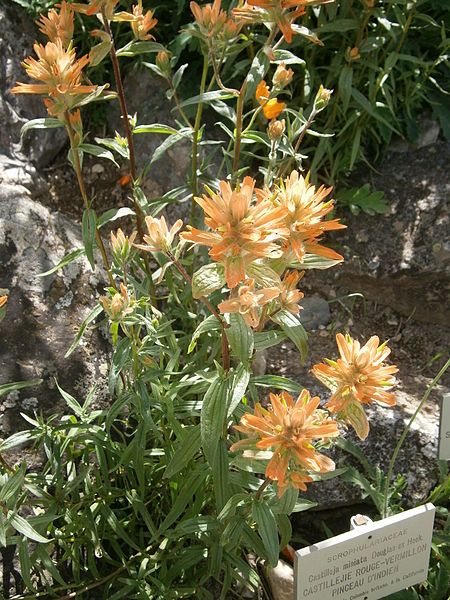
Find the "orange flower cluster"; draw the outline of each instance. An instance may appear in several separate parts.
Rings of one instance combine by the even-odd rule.
[[[114,15],[114,10],[120,0],[88,0],[88,4],[78,3],[72,3],[71,5],[74,11],[82,13],[89,16],[104,13],[108,20],[112,20]]]
[[[217,306],[222,313],[238,313],[242,315],[246,323],[251,327],[258,327],[260,320],[260,314],[259,309],[280,295],[280,291],[277,287],[267,288],[263,288],[255,290],[254,279],[247,279],[239,288],[238,295],[222,302]]]
[[[307,390],[303,390],[295,402],[292,396],[285,391],[278,395],[271,393],[269,409],[263,408],[260,404],[256,404],[253,414],[247,412],[241,419],[240,425],[234,427],[249,438],[240,440],[231,446],[232,452],[240,449],[267,450],[271,449],[273,453],[265,471],[266,477],[278,482],[278,495],[281,496],[289,485],[306,491],[306,483],[311,482],[310,472],[322,473],[334,470],[335,464],[331,459],[318,451],[317,442],[324,443],[339,435],[337,424],[324,410],[319,409],[320,400],[317,396],[312,398]]]
[[[265,81],[263,80],[258,84],[255,95],[256,99],[262,108],[264,115],[268,120],[272,120],[277,118],[284,109],[285,111],[286,105],[284,102],[280,102],[275,98],[270,98],[270,90]]]
[[[170,251],[174,240],[175,236],[181,228],[183,224],[181,219],[177,220],[173,226],[169,230],[164,216],[158,219],[148,215],[145,219],[148,231],[148,235],[144,235],[145,245],[134,244],[136,247],[146,251],[155,252],[165,252]]]
[[[74,29],[74,14],[71,5],[64,1],[60,4],[60,10],[58,13],[55,9],[51,9],[46,16],[42,16],[37,23],[39,30],[52,42],[56,42],[57,40],[61,40],[63,47],[67,48],[72,41]]]
[[[326,363],[316,364],[312,369],[315,376],[333,392],[331,397],[325,407],[352,426],[359,437],[365,440],[369,431],[369,425],[362,405],[377,402],[390,406],[394,405],[396,401],[394,395],[388,391],[396,384],[394,375],[398,370],[395,365],[385,365],[384,361],[390,353],[390,349],[384,343],[380,345],[378,336],[371,337],[365,345],[361,347],[360,343],[347,335],[337,334],[336,339],[340,355],[337,361],[326,359]]]
[[[155,27],[158,22],[158,20],[153,17],[153,10],[148,10],[144,15],[142,3],[142,0],[138,0],[138,4],[133,6],[131,13],[123,11],[113,15],[113,21],[121,21],[130,22],[133,34],[136,40],[144,41],[154,39],[154,37],[148,32]]]
[[[85,55],[77,60],[75,49],[65,49],[62,39],[58,38],[53,42],[48,42],[45,46],[36,43],[33,48],[39,60],[29,57],[22,63],[29,77],[41,83],[35,84],[18,83],[11,91],[17,94],[21,93],[45,95],[44,103],[50,115],[60,118],[63,118],[65,112],[72,109],[75,104],[80,100],[80,96],[96,91],[97,86],[82,84],[83,70],[89,62],[89,57]]]
[[[214,0],[213,4],[208,4],[201,6],[195,1],[190,2],[190,7],[201,34],[208,39],[219,36],[226,40],[230,40],[236,37],[239,33],[242,25],[228,16],[227,12],[221,9],[221,0]]]
[[[128,294],[126,286],[122,283],[120,285],[120,292],[115,293],[112,298],[105,296],[100,296],[99,300],[104,310],[108,315],[112,321],[120,321],[128,315],[133,313],[133,301]]]
[[[203,231],[188,225],[188,231],[181,234],[181,238],[192,243],[211,247],[209,254],[214,261],[224,265],[226,282],[229,288],[234,288],[247,277],[246,273],[249,266],[260,258],[275,258],[281,256],[281,250],[277,242],[287,237],[289,233],[284,224],[286,210],[282,207],[276,207],[269,197],[269,193],[255,187],[255,180],[250,177],[245,177],[241,186],[234,190],[226,180],[219,183],[220,193],[211,192],[209,196],[195,199],[205,212],[205,223],[213,231]]]
[[[296,171],[293,171],[289,177],[279,187],[275,202],[287,210],[286,225],[289,229],[289,236],[282,246],[285,253],[291,252],[298,262],[302,263],[307,252],[319,255],[328,258],[341,261],[343,257],[334,251],[323,246],[318,243],[324,233],[328,231],[347,227],[340,223],[338,219],[324,220],[325,216],[333,210],[333,200],[324,201],[330,193],[332,188],[321,186],[318,190]]]
[[[252,23],[263,22],[276,24],[281,31],[286,42],[291,43],[295,32],[292,26],[294,22],[297,18],[305,13],[306,7],[310,5],[328,3],[335,0],[247,0],[243,5],[233,10],[233,14],[237,17],[245,21]]]

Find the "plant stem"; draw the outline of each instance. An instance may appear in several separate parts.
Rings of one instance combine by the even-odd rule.
[[[106,32],[110,38],[111,44],[110,53],[114,74],[120,107],[127,140],[128,144],[130,172],[133,182],[137,180],[137,173],[136,164],[134,143],[129,121],[124,89],[120,69],[119,63],[115,49],[114,40],[110,25],[105,13],[104,9],[102,9],[103,24]],[[137,227],[139,238],[143,241],[144,229],[144,221],[145,217],[143,211],[134,197],[132,200],[137,219]]]
[[[70,142],[72,158],[75,172],[77,177],[79,187],[86,210],[89,208],[89,202],[84,182],[77,146],[75,142],[75,138],[68,111],[66,111],[65,114],[66,130],[67,130]],[[99,231],[96,228],[95,235],[96,241],[101,253],[105,269],[109,279],[110,285],[115,289],[117,289],[115,282],[109,267],[109,263],[104,244]]]
[[[272,481],[269,477],[266,477],[264,481],[262,483],[257,491],[255,496],[255,500],[258,501],[260,498],[263,492]]]
[[[398,442],[391,457],[388,467],[386,478],[384,493],[383,514],[384,519],[388,512],[388,501],[389,485],[392,477],[394,465],[400,450],[418,414],[426,403],[431,392],[434,388],[450,365],[450,357],[438,373],[426,390],[416,410],[409,421]]]
[[[297,152],[305,136],[307,131],[313,122],[318,112],[313,108],[309,117],[302,130],[301,131],[299,136],[294,147],[294,153],[298,153]],[[291,157],[280,172],[279,177],[283,177],[289,169],[292,159]]]
[[[196,217],[196,204],[194,197],[198,195],[198,177],[197,173],[198,165],[198,138],[201,125],[203,110],[203,102],[199,101],[194,125],[192,149],[191,174],[191,183],[192,195],[190,221],[190,225],[195,225]],[[200,95],[204,94],[206,86],[206,82],[208,70],[208,54],[204,55],[203,67],[200,86]]]
[[[243,111],[245,98],[245,94],[247,89],[247,79],[245,79],[242,85],[237,99],[236,112],[236,135],[234,153],[232,171],[233,169],[233,175],[234,177],[239,167],[240,152],[241,148],[241,143],[243,123]]]

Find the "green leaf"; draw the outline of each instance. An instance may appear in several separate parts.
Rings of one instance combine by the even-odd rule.
[[[235,95],[231,93],[220,90],[215,90],[217,91],[206,92],[202,94],[189,98],[180,103],[180,107],[190,106],[188,105],[207,104],[212,103],[216,100],[224,100],[229,99],[235,97]]]
[[[140,125],[136,126],[133,130],[133,134],[152,133],[162,134],[169,135],[177,134],[178,130],[170,126],[157,123],[147,125]]]
[[[36,437],[35,433],[31,431],[22,431],[14,434],[7,438],[7,439],[0,442],[0,453],[10,449],[21,445],[26,443],[30,441]]]
[[[212,468],[214,465],[218,448],[219,442],[223,435],[225,419],[227,411],[229,388],[228,380],[222,379],[217,375],[206,392],[203,401],[200,420],[201,426],[201,436],[202,446],[207,460]]]
[[[183,433],[183,438],[177,446],[177,448],[165,470],[164,475],[165,478],[170,478],[175,475],[183,469],[195,455],[199,450],[201,446],[201,437],[200,424],[184,428]]]
[[[306,511],[315,507],[318,506],[318,503],[302,498],[301,497],[296,503],[292,511],[293,513]]]
[[[116,162],[112,153],[104,148],[92,144],[84,143],[78,146],[78,149],[88,154],[101,158],[107,159],[114,163],[118,168],[119,166],[117,162]]]
[[[307,354],[307,334],[302,325],[298,317],[286,310],[282,310],[277,313],[272,318],[273,321],[280,325],[282,329],[287,336],[296,346],[300,353],[301,361],[304,362]]]
[[[273,567],[277,566],[279,555],[279,544],[277,524],[273,512],[264,501],[254,501],[252,507],[252,514],[257,526],[258,532],[263,542],[267,555],[269,565]]]
[[[96,218],[96,214],[94,210],[89,208],[84,210],[83,214],[82,223],[82,232],[86,255],[93,270],[95,269],[94,250],[95,237],[97,225]]]
[[[212,470],[213,478],[214,491],[216,503],[216,508],[219,513],[222,510],[230,496],[229,473],[228,449],[225,441],[220,439],[213,468]]]
[[[279,343],[287,338],[286,334],[283,332],[273,330],[262,332],[254,332],[254,343],[255,351],[261,351],[274,346],[278,345]]]
[[[306,254],[302,263],[295,263],[291,264],[291,266],[302,269],[318,269],[323,270],[334,267],[339,264],[344,260],[339,260],[331,259],[317,255],[313,254]]]
[[[230,417],[232,415],[244,396],[250,379],[250,371],[246,368],[243,362],[236,370],[231,385],[231,397],[227,412],[227,416]]]
[[[192,280],[192,294],[195,299],[202,297],[206,297],[218,289],[222,288],[225,284],[225,271],[224,266],[218,263],[212,263],[203,266],[194,273]]]
[[[126,56],[130,57],[145,53],[156,53],[161,51],[165,51],[165,47],[159,43],[148,41],[132,41],[127,44],[121,48],[116,51],[117,56]]]
[[[94,321],[99,314],[103,311],[103,307],[99,304],[93,308],[82,323],[70,347],[66,353],[65,358],[71,355],[73,351],[77,348],[89,324]]]
[[[299,494],[299,490],[293,487],[289,486],[285,491],[281,498],[275,497],[274,501],[271,503],[273,512],[277,514],[282,514],[289,515],[293,512],[298,499]]]
[[[62,268],[73,262],[80,257],[85,255],[85,248],[78,248],[68,253],[59,263],[49,270],[45,272],[41,273],[36,276],[43,277],[52,274]]]
[[[251,277],[262,287],[274,287],[281,288],[281,282],[279,274],[274,270],[268,266],[255,263],[251,263],[247,268],[248,274]]]
[[[273,51],[274,56],[274,60],[272,62],[279,64],[280,63],[285,63],[286,65],[291,64],[299,64],[304,65],[305,61],[290,51],[283,49],[277,49]]]
[[[64,127],[64,125],[59,119],[53,118],[40,118],[34,119],[29,121],[22,126],[20,133],[21,138],[27,131],[34,129],[38,129],[57,128]]]
[[[32,580],[31,576],[31,572],[32,566],[30,558],[30,549],[28,546],[28,542],[26,538],[20,538],[18,542],[18,546],[20,566],[20,573],[29,591],[33,592],[35,591]]]
[[[55,378],[55,382],[58,389],[61,395],[66,402],[67,404],[73,411],[76,415],[80,416],[83,414],[83,410],[81,406],[75,398],[63,390],[59,385],[56,379]]]
[[[232,351],[244,364],[248,364],[249,360],[253,353],[254,347],[253,332],[250,327],[246,324],[244,319],[240,313],[231,313],[229,316],[230,327],[226,329],[227,338]]]
[[[218,320],[214,315],[210,315],[210,316],[200,323],[194,332],[191,343],[188,348],[188,353],[193,352],[197,344],[199,337],[204,333],[211,331],[217,331],[221,329],[221,326]]]
[[[6,394],[8,394],[14,391],[30,387],[34,387],[41,384],[44,381],[41,379],[31,379],[33,380],[26,381],[14,382],[0,385],[0,397]]]
[[[3,503],[6,503],[9,499],[13,498],[16,493],[22,486],[24,482],[25,476],[25,465],[23,464],[14,474],[9,476],[6,482],[0,489],[0,498]]]
[[[204,464],[200,464],[184,479],[184,483],[180,488],[179,492],[171,509],[167,515],[159,530],[161,534],[177,520],[191,501],[196,492],[203,484],[208,472]]]
[[[97,229],[99,229],[109,222],[111,222],[126,216],[131,216],[136,214],[131,208],[125,207],[120,208],[114,208],[107,211],[100,216],[97,222]]]
[[[352,170],[358,156],[360,150],[360,146],[362,130],[359,126],[353,134],[353,139],[351,152],[350,157],[349,170]]]
[[[338,90],[339,95],[342,100],[342,109],[344,112],[347,111],[351,97],[353,76],[353,68],[347,65],[344,65],[339,75]]]
[[[251,383],[262,387],[273,388],[284,390],[293,393],[298,394],[304,389],[303,386],[292,380],[288,378],[281,376],[267,374],[267,375],[257,376],[251,377]]]
[[[20,533],[21,533],[28,538],[34,541],[45,544],[49,542],[50,540],[44,537],[37,532],[24,518],[17,514],[8,513],[9,523]]]
[[[261,80],[263,80],[270,66],[270,60],[262,48],[255,56],[250,67],[247,77],[247,86],[245,98],[247,100],[254,98],[257,87]]]

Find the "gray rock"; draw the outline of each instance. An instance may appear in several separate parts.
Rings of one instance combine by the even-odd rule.
[[[47,278],[37,276],[51,268],[69,251],[82,246],[80,226],[59,214],[53,214],[33,198],[29,189],[42,190],[43,184],[32,167],[25,167],[16,161],[11,162],[0,155],[0,261],[2,276],[2,286],[10,291],[5,319],[1,322],[0,371],[1,383],[41,378],[45,381],[41,386],[1,398],[3,411],[0,427],[3,436],[25,425],[18,413],[37,407],[47,413],[60,410],[61,400],[53,382],[55,376],[63,388],[81,399],[94,382],[102,380],[102,368],[108,349],[104,340],[98,332],[90,333],[77,351],[67,361],[64,356],[78,327],[93,306],[98,288],[103,286],[103,273],[98,268],[93,274],[85,260],[79,260]]]
[[[39,167],[43,167],[49,164],[66,143],[66,136],[63,129],[52,129],[27,132],[23,140],[20,139],[20,129],[28,120],[48,116],[47,112],[42,102],[42,97],[35,95],[12,95],[9,90],[18,82],[28,82],[29,80],[21,64],[24,59],[33,53],[33,44],[37,37],[38,31],[36,26],[23,9],[13,2],[0,4],[0,120],[2,124],[0,131],[0,153],[5,154],[11,157],[24,155],[28,157]]]
[[[294,597],[294,571],[292,567],[283,561],[281,559],[274,568],[268,569],[267,574],[273,600],[292,600]]]
[[[328,324],[331,318],[329,305],[327,301],[322,298],[317,296],[305,297],[299,302],[302,309],[300,312],[300,319],[304,327],[308,331],[315,330]]]

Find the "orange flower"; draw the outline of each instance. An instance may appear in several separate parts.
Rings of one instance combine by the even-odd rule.
[[[131,251],[133,243],[137,235],[137,232],[132,233],[128,238],[119,227],[115,233],[112,231],[110,235],[111,239],[111,244],[113,255],[119,260],[123,260],[127,259]]]
[[[292,80],[294,74],[293,70],[289,68],[287,70],[284,61],[278,65],[273,77],[272,80],[273,85],[282,88],[287,86]]]
[[[75,49],[66,50],[63,46],[61,39],[58,39],[54,42],[48,42],[45,46],[35,43],[34,48],[39,60],[29,57],[22,63],[30,78],[42,82],[38,84],[30,84],[18,83],[10,92],[15,93],[41,94],[49,97],[43,100],[50,115],[61,118],[65,111],[70,110],[79,99],[79,95],[88,94],[96,90],[96,85],[85,85],[81,83],[83,69],[89,62],[89,56],[84,56],[79,59],[76,58]]]
[[[91,15],[100,14],[103,12],[108,20],[112,20],[114,16],[114,12],[115,8],[119,1],[120,0],[88,0],[88,4],[74,3],[71,4],[72,9],[77,12],[83,13],[89,16]]]
[[[175,236],[183,225],[183,221],[181,219],[177,220],[173,226],[169,230],[164,216],[158,219],[148,215],[145,219],[149,234],[144,236],[145,245],[134,244],[136,247],[146,251],[155,252],[166,252],[171,250],[172,244]]]
[[[213,231],[204,231],[188,226],[188,231],[181,234],[181,238],[190,242],[211,247],[209,254],[215,262],[224,264],[226,281],[229,288],[233,288],[246,279],[246,269],[252,263],[261,258],[274,258],[281,255],[279,247],[275,242],[287,236],[288,232],[282,224],[287,211],[282,207],[275,207],[263,190],[255,189],[255,180],[247,175],[239,189],[233,190],[228,182],[224,181],[219,182],[220,193],[210,192],[211,196],[196,197],[195,199],[205,212],[205,223]]]
[[[281,186],[276,201],[288,210],[288,214],[285,224],[289,227],[290,235],[284,247],[285,252],[292,251],[299,263],[303,261],[306,252],[315,254],[336,260],[343,260],[343,257],[332,250],[317,243],[324,232],[347,227],[339,223],[339,219],[329,220],[322,220],[333,208],[333,200],[323,202],[332,189],[322,186],[316,190],[315,186],[307,182],[297,171],[293,171]]]
[[[237,36],[242,26],[229,18],[227,13],[221,9],[221,0],[214,0],[213,4],[207,4],[203,6],[199,6],[197,2],[190,2],[190,7],[200,31],[203,35],[209,38],[220,35],[226,39],[230,39]]]
[[[129,297],[126,286],[122,283],[120,285],[120,292],[115,293],[112,298],[105,296],[100,296],[99,300],[104,310],[108,315],[112,321],[119,321],[133,312],[133,300]]]
[[[64,48],[67,48],[72,40],[74,28],[74,14],[70,4],[64,1],[61,2],[59,14],[55,9],[51,9],[46,16],[41,16],[37,23],[39,30],[52,42],[56,42],[56,40],[60,39]]]
[[[279,116],[282,111],[286,108],[286,103],[280,102],[275,98],[270,98],[270,90],[263,79],[258,85],[256,90],[255,97],[259,104],[263,107],[263,111],[264,115],[268,120],[275,119]]]
[[[305,13],[305,8],[307,5],[328,3],[335,0],[248,0],[244,5],[233,10],[233,14],[242,19],[252,22],[267,22],[276,23],[283,35],[286,42],[291,43],[295,32],[292,26],[293,22],[300,16]],[[288,9],[294,9],[292,12]]]
[[[246,323],[251,327],[255,328],[259,325],[260,317],[260,308],[275,298],[279,296],[280,290],[274,287],[255,290],[253,279],[247,279],[239,288],[237,297],[233,297],[220,303],[218,307],[221,313],[238,313],[242,315]]]
[[[373,335],[362,348],[358,341],[354,340],[348,335],[337,334],[336,339],[340,355],[337,361],[326,359],[326,363],[315,364],[312,370],[314,375],[333,392],[332,396],[325,406],[351,425],[361,439],[365,439],[369,431],[369,424],[361,404],[370,404],[374,401],[391,406],[395,404],[395,395],[387,391],[393,387],[396,381],[394,375],[398,370],[395,365],[389,366],[384,364],[385,358],[391,353],[385,342],[379,346],[379,338]]]
[[[334,470],[335,464],[331,459],[319,453],[314,443],[315,439],[325,443],[330,438],[338,436],[339,432],[335,421],[329,418],[326,412],[319,409],[320,399],[316,397],[311,398],[308,390],[302,390],[296,401],[285,391],[278,395],[270,393],[271,405],[268,410],[256,403],[254,414],[246,413],[241,419],[241,424],[234,427],[251,438],[238,441],[230,447],[232,451],[242,448],[253,448],[261,450],[271,449],[273,453],[265,472],[267,477],[278,482],[278,495],[281,496],[289,483],[300,489],[305,489],[305,483],[311,480],[307,472],[326,472]]]
[[[117,13],[113,16],[113,20],[121,22],[121,21],[130,22],[135,39],[143,41],[153,39],[155,38],[150,34],[148,32],[155,27],[159,20],[153,18],[153,11],[150,10],[143,14],[142,0],[138,0],[138,4],[132,7],[132,13],[124,11]]]
[[[305,272],[291,271],[284,275],[281,286],[281,291],[279,299],[282,308],[287,310],[292,313],[297,314],[299,313],[301,308],[297,303],[305,296],[301,291],[296,288],[299,281],[303,276]]]

